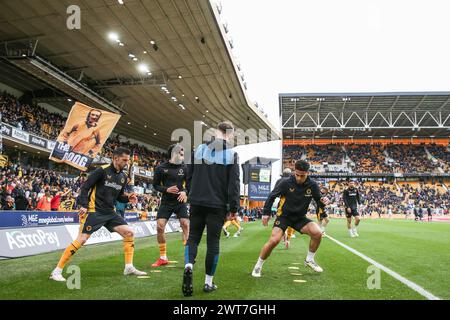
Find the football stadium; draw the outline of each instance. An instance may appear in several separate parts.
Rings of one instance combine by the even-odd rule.
[[[206,0],[0,0],[0,208],[0,300],[159,300],[191,302],[195,300],[238,301],[281,300],[450,300],[450,91],[423,90],[313,91],[279,91],[272,98],[279,103],[262,108],[251,99],[242,66],[233,52],[235,44],[223,16],[224,3]],[[222,314],[234,314],[232,309],[224,309]]]

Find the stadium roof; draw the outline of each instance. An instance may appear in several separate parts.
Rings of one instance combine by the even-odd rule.
[[[122,111],[126,114],[117,125],[116,132],[164,148],[169,142],[172,131],[177,128],[185,128],[193,133],[193,120],[202,121],[211,127],[222,120],[231,120],[235,126],[245,130],[251,128],[272,130],[278,139],[277,130],[247,97],[244,81],[232,56],[230,43],[226,38],[226,27],[219,22],[220,8],[206,0],[179,1],[141,0],[125,0],[123,6],[116,0],[92,0],[32,1],[19,0],[11,2],[4,1],[0,13],[0,56],[0,81],[17,89],[32,94],[36,102],[48,102],[67,112],[73,104],[66,99],[78,100],[93,106]],[[66,13],[71,5],[79,5],[81,17],[81,29],[69,30],[65,23],[72,13]]]
[[[350,137],[359,138],[376,137],[380,138],[401,137],[443,137],[448,138],[450,134],[450,92],[387,92],[383,93],[287,93],[279,94],[279,103],[283,134],[284,139],[314,138]]]

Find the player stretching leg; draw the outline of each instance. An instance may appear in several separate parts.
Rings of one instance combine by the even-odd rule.
[[[231,218],[227,220],[223,226],[223,228],[222,228],[224,233],[227,238],[230,236],[230,232],[227,230],[230,225],[232,224],[237,228],[237,232],[232,236],[234,237],[238,237],[243,229],[240,224],[237,216],[234,215],[229,217]]]
[[[306,214],[312,198],[316,201],[319,212],[324,210],[324,208],[330,201],[326,198],[321,198],[321,194],[320,189],[317,183],[308,177],[309,165],[306,161],[300,160],[295,163],[295,172],[293,176],[283,180],[273,189],[265,203],[263,217],[263,225],[267,226],[269,221],[271,208],[275,198],[280,197],[280,203],[277,213],[277,218],[274,223],[272,233],[268,241],[263,247],[261,251],[257,262],[252,272],[252,277],[261,277],[261,272],[263,264],[270,255],[273,249],[278,245],[286,230],[289,226],[303,234],[308,234],[311,238],[307,255],[304,264],[317,272],[322,272],[323,270],[315,261],[314,257],[322,239],[322,233],[318,224],[307,218]]]
[[[180,222],[183,233],[183,245],[185,245],[188,237],[189,227],[189,217],[186,203],[187,199],[185,186],[186,176],[186,167],[183,163],[184,157],[184,150],[180,144],[173,144],[168,149],[169,161],[157,166],[154,176],[153,187],[162,194],[161,204],[157,214],[157,239],[159,247],[160,257],[151,267],[158,267],[169,263],[167,256],[166,246],[165,229],[167,222],[172,214],[175,213]]]
[[[358,237],[357,228],[360,221],[358,209],[358,204],[362,204],[361,203],[359,192],[355,187],[355,181],[351,180],[349,183],[349,188],[345,189],[343,194],[343,198],[345,205],[345,209],[347,221],[347,227],[349,231],[351,237]],[[354,217],[354,227],[352,227],[352,217]]]
[[[57,281],[67,281],[62,275],[62,271],[65,265],[71,258],[85,243],[94,232],[104,226],[111,232],[118,232],[123,238],[123,245],[125,256],[125,264],[124,275],[146,275],[146,273],[138,270],[133,266],[134,244],[134,233],[125,220],[113,210],[116,202],[133,202],[137,201],[136,197],[133,193],[129,196],[124,195],[124,188],[127,183],[127,177],[123,170],[130,160],[130,152],[127,148],[117,147],[113,154],[113,163],[96,169],[88,178],[81,188],[81,192],[79,197],[81,206],[80,211],[80,232],[78,236],[65,250],[56,267],[50,275],[50,279]]]

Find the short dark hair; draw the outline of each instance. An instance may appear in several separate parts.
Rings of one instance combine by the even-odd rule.
[[[131,152],[128,148],[124,147],[118,147],[114,150],[113,155],[114,156],[121,156],[125,154],[126,155],[130,155],[131,153]]]
[[[303,160],[297,160],[295,164],[295,170],[304,171],[308,171],[310,167],[309,163]]]
[[[169,159],[170,158],[172,157],[172,152],[174,148],[177,148],[179,150],[183,150],[183,148],[181,144],[177,143],[173,144],[168,147],[167,155]]]
[[[231,122],[227,121],[223,121],[218,124],[217,129],[221,131],[224,135],[225,134],[230,131],[233,132],[234,132],[234,128]]]

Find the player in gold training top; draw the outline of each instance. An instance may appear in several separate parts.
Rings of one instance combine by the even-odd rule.
[[[323,270],[315,261],[314,257],[322,238],[322,233],[319,225],[306,217],[307,210],[312,200],[316,201],[318,211],[321,212],[330,201],[326,198],[321,196],[320,188],[317,183],[308,177],[309,169],[309,165],[306,161],[300,160],[296,162],[294,175],[282,180],[272,191],[265,203],[263,217],[263,225],[267,226],[271,212],[271,208],[275,198],[280,197],[280,201],[277,213],[277,218],[274,224],[271,236],[268,241],[263,247],[252,273],[252,277],[261,277],[261,272],[263,264],[268,257],[281,240],[286,229],[290,227],[303,234],[307,234],[311,237],[308,254],[304,262],[305,266],[312,268],[315,272],[322,272]]]

